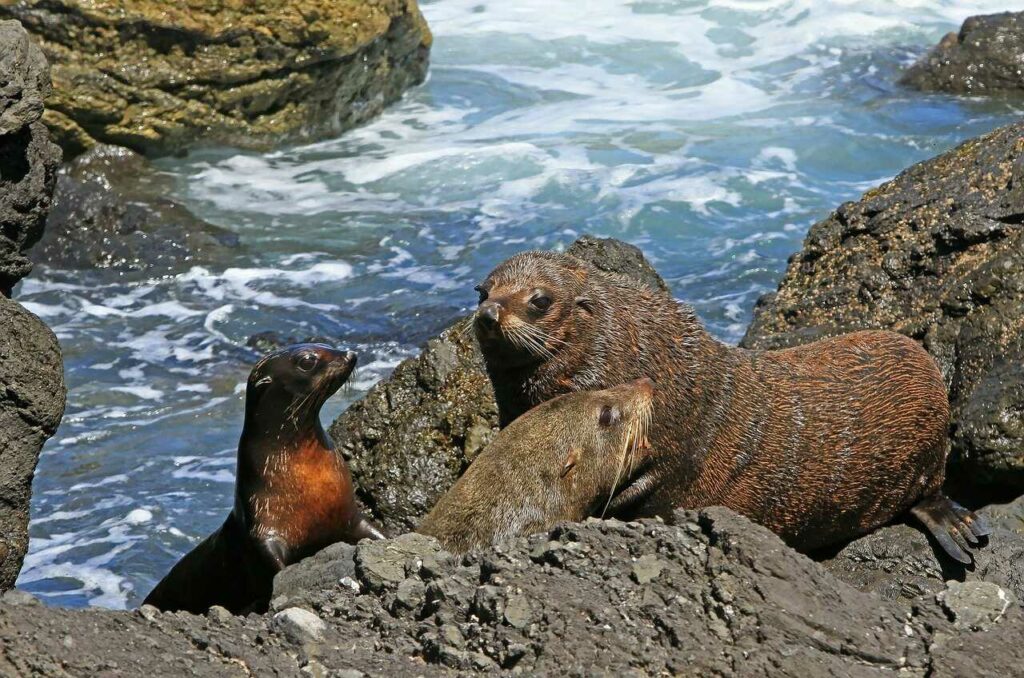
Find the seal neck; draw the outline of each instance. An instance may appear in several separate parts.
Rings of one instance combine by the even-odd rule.
[[[333,450],[333,446],[321,424],[318,409],[295,419],[288,418],[277,412],[268,414],[257,409],[247,414],[238,446],[236,481],[236,510],[245,510],[249,496],[270,482],[274,473],[288,473],[288,458],[299,451],[321,451],[326,454]]]

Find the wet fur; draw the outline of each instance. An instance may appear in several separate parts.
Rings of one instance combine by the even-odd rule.
[[[280,569],[339,541],[354,543],[363,537],[382,538],[381,534],[364,520],[356,504],[349,469],[320,424],[320,407],[339,387],[336,379],[322,378],[309,388],[285,395],[281,390],[291,366],[281,363],[301,347],[292,347],[262,360],[252,371],[247,392],[246,419],[239,445],[234,507],[221,527],[181,559],[143,602],[167,611],[182,610],[200,614],[217,604],[236,614],[265,611],[271,595],[273,578]],[[335,353],[320,347],[325,359]]]
[[[546,346],[553,356],[520,353],[499,335],[477,323],[477,333],[496,395],[501,423],[507,425],[533,406],[566,392],[604,388],[646,375],[658,380],[650,435],[654,461],[631,479],[632,486],[613,503],[613,514],[623,518],[670,514],[673,508],[724,505],[772,529],[794,547],[809,550],[860,535],[893,520],[921,502],[945,499],[941,494],[948,443],[949,408],[945,385],[932,358],[914,340],[886,331],[858,332],[782,351],[752,351],[726,346],[710,336],[689,307],[624,277],[603,272],[569,255],[528,251],[500,265],[483,284],[487,300],[501,305],[504,322],[513,314],[559,342]],[[554,303],[541,315],[528,306],[529,289],[547,289]]]
[[[644,428],[650,420],[650,390],[628,383],[607,391],[570,394],[544,402],[501,431],[422,521],[417,531],[437,538],[449,550],[460,554],[513,536],[541,531],[560,521],[579,521],[601,509],[614,491],[623,470],[643,455]],[[615,426],[602,430],[597,421],[603,405],[617,406],[622,418]]]

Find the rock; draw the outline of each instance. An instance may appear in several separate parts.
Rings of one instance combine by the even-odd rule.
[[[42,47],[52,66],[54,89],[45,120],[69,155],[77,155],[97,143],[119,144],[148,155],[174,153],[196,142],[264,149],[283,141],[305,141],[339,133],[371,118],[425,76],[431,36],[414,0],[356,1],[298,0],[207,3],[197,0],[175,3],[146,0],[23,0],[0,5],[0,18],[19,19]]]
[[[0,21],[0,87],[0,295],[10,297],[13,286],[31,271],[32,266],[25,253],[42,235],[46,216],[49,211],[57,168],[61,159],[60,149],[51,142],[46,128],[40,121],[43,100],[49,93],[49,71],[42,53],[31,41],[27,34],[16,21]]]
[[[298,645],[305,645],[317,643],[323,639],[327,626],[316,614],[301,608],[291,607],[275,614],[273,618],[274,628],[284,635],[292,642]]]
[[[950,477],[963,494],[987,498],[997,489],[1007,489],[1014,496],[1024,490],[1024,230],[1024,123],[1016,123],[969,141],[946,153],[912,167],[854,202],[847,203],[810,229],[802,250],[792,257],[778,291],[759,300],[752,323],[740,345],[750,348],[781,348],[857,329],[889,328],[919,340],[938,362],[951,391],[953,445]]]
[[[0,384],[0,593],[13,586],[28,548],[28,528],[32,478],[43,443],[54,434],[63,414],[66,396],[61,352],[56,337],[40,319],[13,301],[0,296]]]
[[[630,277],[653,289],[667,292],[671,290],[655,269],[646,259],[642,251],[636,246],[611,238],[599,238],[583,234],[569,247],[568,253],[593,264],[602,270]]]
[[[947,588],[937,595],[937,599],[945,610],[953,616],[955,626],[960,629],[985,630],[999,622],[1016,600],[1013,595],[996,584],[984,581],[974,581],[962,583],[954,581],[947,583]]]
[[[0,604],[7,606],[38,606],[42,604],[41,601],[30,593],[16,589],[11,589],[0,596]]]
[[[652,554],[647,554],[640,557],[634,565],[632,574],[634,581],[641,585],[647,584],[654,579],[661,573],[662,565],[656,556]]]
[[[238,254],[238,236],[202,221],[181,205],[166,196],[172,191],[168,178],[155,171],[143,157],[125,148],[100,145],[65,165],[59,173],[52,209],[47,219],[45,233],[31,253],[36,262],[63,269],[112,269],[121,273],[138,272],[148,276],[181,272],[195,265],[225,260]]]
[[[359,498],[385,533],[395,534],[410,531],[497,432],[497,411],[492,390],[467,317],[459,321],[428,342],[420,356],[401,362],[389,378],[374,386],[365,397],[348,408],[331,426],[331,435],[350,465]],[[634,277],[654,287],[664,288],[664,283],[636,247],[618,241],[582,236],[567,251],[604,269]]]
[[[355,560],[357,573],[360,581],[373,591],[395,588],[412,575],[418,574],[423,566],[436,567],[439,560],[451,558],[434,538],[409,532],[392,540],[374,541],[365,541],[358,546]]]
[[[301,567],[297,564],[288,567],[275,576],[273,584],[272,602],[281,599],[289,606],[312,605],[312,596],[325,591],[330,591],[344,585],[342,580],[355,577],[355,562],[356,546],[344,543],[338,543],[327,547],[314,555],[301,561]]]
[[[723,508],[677,512],[672,525],[657,521],[623,523],[613,520],[559,525],[555,529],[466,556],[435,560],[425,581],[425,605],[415,614],[394,605],[397,587],[416,592],[416,573],[406,564],[387,577],[389,586],[365,587],[357,594],[334,588],[322,614],[292,607],[273,615],[220,618],[165,613],[148,620],[132,612],[78,611],[41,607],[29,614],[0,605],[1,663],[11,674],[217,675],[248,672],[253,675],[335,675],[341,671],[380,675],[471,675],[513,671],[524,674],[735,675],[981,675],[989,668],[1013,675],[1024,625],[1020,605],[1010,605],[991,629],[976,632],[949,619],[949,606],[962,611],[985,609],[992,586],[975,587],[972,595],[923,598],[911,606],[856,590],[813,561],[785,546],[774,534]],[[400,539],[360,544],[356,560],[380,559],[387,552],[402,553],[401,562],[435,554],[436,542],[405,534]],[[633,582],[634,559],[656,554],[662,571],[641,588]],[[551,550],[558,543],[559,563],[538,556]],[[317,567],[310,558],[292,567]]]
[[[9,299],[14,285],[32,269],[24,252],[40,238],[53,192],[55,174],[61,155],[40,120],[43,100],[49,92],[49,73],[44,56],[17,22],[0,20],[0,329],[0,513],[0,593],[13,587],[28,547],[28,526],[32,476],[43,444],[55,432],[63,413],[66,395],[61,354],[55,335],[37,317]]]
[[[944,590],[948,581],[973,582],[986,581],[1004,589],[1019,600],[1024,600],[1024,496],[1009,504],[984,507],[978,511],[989,521],[993,531],[986,546],[974,552],[975,563],[971,568],[965,568],[941,554],[920,529],[906,525],[895,525],[882,528],[845,546],[834,556],[823,562],[823,566],[839,578],[861,590],[875,593],[886,600],[901,600],[909,604],[933,598]]]
[[[24,29],[16,21],[0,21],[0,73],[4,73],[4,80],[0,85],[0,136],[16,133],[39,120],[43,113],[45,99],[51,92],[49,68],[42,51],[32,43]]]
[[[962,94],[988,94],[1002,92],[1022,92],[1024,86],[1024,12],[1005,12],[997,14],[970,17],[963,24],[959,33],[949,33],[934,47],[905,72],[900,83],[924,91],[941,91]]]

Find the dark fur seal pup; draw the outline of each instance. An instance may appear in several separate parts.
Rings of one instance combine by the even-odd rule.
[[[948,499],[941,491],[948,444],[949,407],[945,385],[932,358],[912,340],[887,331],[860,332],[781,351],[751,351],[726,346],[710,336],[690,308],[622,276],[607,273],[564,253],[527,252],[513,257],[497,267],[477,289],[481,296],[474,323],[504,427],[531,407],[567,392],[600,389],[647,375],[657,379],[649,463],[636,470],[612,502],[612,515],[625,518],[670,514],[672,508],[724,505],[770,528],[798,549],[809,550],[861,535],[910,510],[954,559],[970,563],[969,548],[990,532],[982,519]]]
[[[322,404],[345,383],[355,366],[356,355],[316,344],[302,344],[283,349],[263,358],[251,372],[247,385],[245,419],[238,454],[234,508],[220,528],[181,559],[143,602],[168,611],[182,610],[199,614],[218,604],[234,613],[265,610],[270,597],[275,573],[337,541],[354,543],[363,538],[383,539],[383,535],[365,520],[356,505],[349,469],[322,428],[319,417]]]
[[[601,511],[612,497],[616,485],[642,457],[646,449],[646,429],[651,420],[652,382],[647,378],[608,389],[564,395],[542,403],[501,431],[424,519],[417,531],[436,537],[449,550],[459,554],[509,537],[546,530],[559,521],[578,521]]]

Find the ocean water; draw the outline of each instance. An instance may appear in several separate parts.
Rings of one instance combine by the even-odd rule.
[[[135,607],[175,560],[222,521],[232,502],[235,445],[240,430],[244,381],[258,355],[244,344],[254,332],[334,336],[360,354],[361,368],[348,388],[325,407],[326,423],[438,330],[476,303],[472,287],[499,261],[522,249],[563,247],[582,233],[619,237],[642,247],[681,299],[692,302],[715,334],[732,343],[742,335],[757,296],[774,288],[809,226],[833,208],[917,161],[1018,117],[1024,103],[909,93],[895,84],[899,70],[971,14],[1013,9],[1002,2],[935,0],[545,0],[434,0],[421,6],[435,34],[429,79],[375,122],[335,140],[262,154],[220,148],[157,162],[174,181],[176,196],[202,217],[240,235],[240,250],[173,276],[152,278],[41,268],[19,288],[18,298],[54,328],[65,350],[69,391],[66,420],[43,451],[34,487],[31,549],[18,585],[55,605]]]

